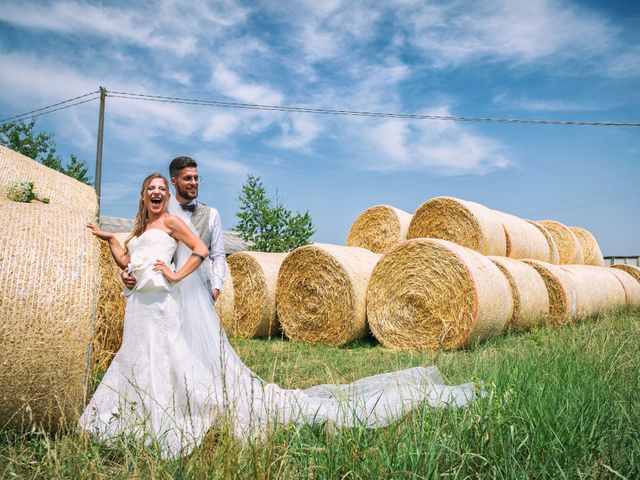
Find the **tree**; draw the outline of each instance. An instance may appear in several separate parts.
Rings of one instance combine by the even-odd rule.
[[[308,212],[301,214],[297,212],[294,214],[285,208],[281,201],[276,197],[273,202],[268,198],[259,176],[248,175],[239,197],[240,209],[236,214],[239,219],[238,223],[234,228],[240,235],[242,239],[253,244],[252,249],[257,251],[272,252],[285,252],[309,243],[309,239],[315,232],[311,217]]]
[[[9,123],[0,125],[0,145],[7,147],[39,162],[48,167],[61,172],[82,182],[91,185],[91,180],[87,175],[89,167],[86,162],[78,160],[78,156],[73,153],[70,156],[70,160],[65,166],[61,157],[56,154],[56,146],[52,134],[45,132],[34,132],[35,118],[27,123],[23,121],[15,123]]]

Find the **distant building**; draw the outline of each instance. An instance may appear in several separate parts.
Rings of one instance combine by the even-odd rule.
[[[118,234],[118,238],[126,238],[133,228],[133,219],[120,217],[104,216],[100,216],[100,224],[104,230]],[[250,244],[242,240],[236,232],[228,231],[223,231],[223,236],[226,255],[228,256],[233,253],[249,250]]]

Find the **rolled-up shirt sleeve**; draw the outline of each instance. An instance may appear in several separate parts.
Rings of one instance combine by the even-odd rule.
[[[211,270],[207,273],[212,289],[217,289],[221,292],[225,280],[226,260],[226,255],[222,227],[219,213],[215,208],[211,208],[209,220],[209,228],[211,232],[211,239],[209,247],[210,252],[209,257],[211,261],[209,265]]]

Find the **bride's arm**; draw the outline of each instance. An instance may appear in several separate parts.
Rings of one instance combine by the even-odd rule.
[[[107,232],[100,229],[96,224],[90,222],[86,225],[92,233],[100,239],[108,242],[113,257],[115,261],[121,269],[126,268],[130,260],[130,254],[125,254],[124,249],[120,244],[118,240],[112,232]]]
[[[199,237],[195,235],[187,225],[179,218],[169,214],[165,219],[165,226],[169,228],[171,237],[185,244],[193,253],[178,271],[172,272],[165,263],[159,260],[154,264],[154,270],[159,271],[171,282],[178,282],[197,269],[204,260],[209,254],[209,250]]]

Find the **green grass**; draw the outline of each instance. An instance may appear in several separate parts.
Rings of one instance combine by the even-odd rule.
[[[319,426],[291,427],[279,430],[259,447],[240,448],[225,432],[213,432],[192,455],[170,462],[160,459],[159,450],[123,439],[110,448],[77,434],[22,434],[9,430],[0,430],[0,474],[5,478],[447,478],[640,478],[640,312],[625,310],[563,328],[541,328],[524,334],[504,336],[468,350],[434,355],[388,352],[369,340],[341,349],[297,344],[281,340],[233,340],[234,345],[247,365],[268,381],[274,381],[286,387],[305,387],[319,383],[348,382],[363,376],[412,366],[436,364],[451,384],[481,379],[490,393],[464,410],[421,408],[391,426],[378,430],[351,429],[332,434]]]

